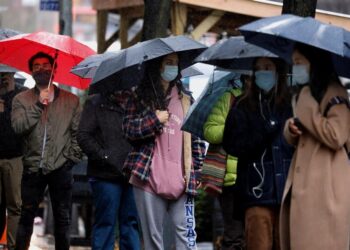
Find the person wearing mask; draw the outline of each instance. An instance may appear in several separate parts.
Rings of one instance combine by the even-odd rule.
[[[226,162],[224,171],[222,171],[222,166],[216,161],[211,158],[221,152],[223,137],[226,118],[237,97],[242,94],[242,87],[245,94],[250,84],[250,76],[246,75],[242,75],[238,78],[229,80],[232,84],[232,88],[226,91],[219,99],[213,107],[203,127],[203,131],[204,139],[211,144],[206,152],[209,159],[204,161],[202,182],[204,190],[213,194],[218,195],[223,217],[224,229],[221,247],[222,250],[244,249],[244,239],[243,224],[239,217],[239,202],[236,198],[236,193],[235,184],[237,176],[237,158],[230,155],[225,154]],[[204,175],[205,167],[208,163],[208,169],[207,173],[208,177]],[[215,182],[215,188],[213,188],[213,182]]]
[[[82,113],[77,138],[80,146],[87,155],[88,159],[87,175],[91,178],[89,180],[92,189],[94,205],[94,223],[92,237],[92,250],[113,250],[115,245],[116,233],[116,228],[118,224],[119,238],[119,249],[124,250],[141,250],[137,212],[132,187],[122,172],[122,168],[127,155],[131,149],[130,145],[124,137],[121,130],[127,92],[118,91],[114,92],[96,94],[89,96],[85,103]]]
[[[283,126],[286,120],[292,113],[286,82],[285,64],[280,60],[276,58],[259,57],[254,61],[253,70],[252,84],[247,94],[237,100],[235,105],[230,111],[226,120],[223,141],[223,147],[228,154],[238,157],[236,187],[245,210],[245,238],[247,250],[266,250],[279,249],[279,227],[278,222],[281,200],[285,182],[293,152],[293,148],[287,144],[283,137]]]
[[[79,99],[74,95],[49,83],[51,78],[51,74],[54,74],[54,59],[46,53],[38,52],[28,61],[28,65],[36,84],[34,88],[22,92],[13,99],[11,118],[12,126],[16,134],[23,138],[23,171],[21,192],[22,198],[22,207],[21,216],[18,227],[16,242],[16,249],[20,250],[29,248],[33,227],[34,218],[40,202],[43,200],[44,192],[47,186],[50,195],[54,220],[55,249],[69,250],[73,175],[72,170],[73,165],[80,160],[82,154],[77,142],[76,137],[80,115]]]
[[[20,216],[21,206],[21,181],[23,168],[22,161],[21,138],[15,134],[11,126],[11,119],[12,101],[15,96],[26,88],[18,84],[16,84],[14,76],[16,69],[4,65],[0,65],[0,201],[5,217],[7,212],[7,248],[11,250],[15,249],[17,227]],[[1,227],[5,229],[6,220],[4,219]]]
[[[350,199],[348,191],[348,184],[350,180],[350,167],[347,153],[350,145],[350,115],[348,95],[346,90],[341,84],[333,65],[330,53],[317,48],[301,44],[296,44],[292,57],[293,65],[293,82],[304,85],[296,99],[294,107],[294,116],[286,121],[284,132],[285,137],[290,144],[296,147],[284,191],[280,217],[281,245],[282,250],[300,250],[304,249],[313,250],[334,249],[345,250],[349,249],[350,235]]]
[[[196,189],[200,184],[200,174],[205,148],[204,143],[198,138],[180,130],[185,115],[191,103],[191,97],[183,88],[180,80],[181,76],[179,72],[179,56],[174,52],[158,59],[152,60],[146,64],[144,79],[135,91],[127,104],[123,124],[123,132],[133,147],[124,165],[124,170],[131,176],[130,181],[133,187],[137,208],[141,223],[145,250],[158,250],[163,249],[163,222],[167,213],[175,226],[175,237],[176,249],[196,249],[196,239],[194,209],[194,197],[197,193]]]

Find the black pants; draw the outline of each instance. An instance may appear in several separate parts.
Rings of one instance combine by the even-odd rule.
[[[227,187],[224,187],[222,193],[219,197],[219,199],[222,211],[224,223],[224,231],[222,245],[222,250],[237,250],[244,249],[244,237],[243,222],[243,218],[240,218],[240,207],[239,200],[236,194],[235,185]]]
[[[45,189],[48,185],[48,188],[51,199],[54,221],[55,250],[69,250],[70,240],[71,202],[72,204],[72,190],[73,178],[71,164],[66,164],[58,169],[53,171],[46,175],[43,175],[41,171],[37,173],[28,172],[24,171],[22,179],[22,184],[21,188],[22,192],[22,207],[21,216],[18,228],[16,240],[16,250],[26,250],[29,248],[31,236],[33,232],[33,223],[39,204],[43,199]]]

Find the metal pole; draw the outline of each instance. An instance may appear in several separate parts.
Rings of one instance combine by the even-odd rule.
[[[72,0],[60,0],[59,9],[59,33],[63,35],[73,36],[72,35]]]

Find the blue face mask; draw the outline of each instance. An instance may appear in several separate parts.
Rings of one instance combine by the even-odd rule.
[[[242,89],[243,84],[242,83],[240,79],[241,78],[234,78],[236,79],[232,79],[233,83],[233,85],[234,87]]]
[[[164,70],[161,74],[161,76],[165,81],[169,82],[175,79],[178,75],[178,66],[169,65],[165,65]]]
[[[292,86],[301,85],[303,85],[309,82],[310,78],[308,70],[306,65],[293,65],[292,70]]]
[[[255,82],[258,87],[266,92],[266,93],[270,91],[276,84],[276,73],[273,71],[261,70],[255,72]]]

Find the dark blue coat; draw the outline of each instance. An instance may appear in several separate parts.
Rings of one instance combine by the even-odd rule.
[[[223,146],[228,154],[238,157],[237,181],[236,182],[237,189],[245,207],[257,205],[276,205],[281,203],[285,183],[294,149],[286,142],[283,136],[283,128],[286,120],[292,116],[291,107],[287,107],[280,111],[274,110],[268,107],[268,103],[263,101],[256,111],[248,111],[239,101],[230,111],[227,118],[225,126]]]

